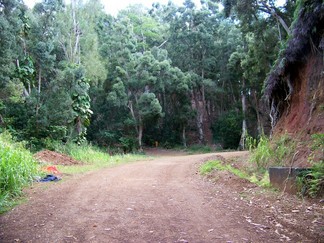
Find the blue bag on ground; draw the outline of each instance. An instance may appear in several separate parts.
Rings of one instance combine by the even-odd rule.
[[[38,181],[43,182],[47,182],[54,181],[58,181],[61,179],[59,178],[58,177],[54,175],[49,174],[47,175],[42,179]]]

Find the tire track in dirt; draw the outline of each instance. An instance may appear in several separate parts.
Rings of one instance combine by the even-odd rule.
[[[197,173],[198,164],[217,154],[206,154],[204,155],[194,155],[162,157],[147,161],[136,162],[102,170],[73,178],[61,183],[50,184],[48,189],[44,190],[35,189],[27,203],[19,206],[4,215],[0,216],[0,242],[150,242],[279,242],[281,237],[272,230],[256,231],[254,227],[246,223],[245,216],[253,213],[253,209],[242,202],[234,199],[235,195],[231,187],[217,187],[202,179]],[[223,157],[240,156],[243,152],[221,153]]]

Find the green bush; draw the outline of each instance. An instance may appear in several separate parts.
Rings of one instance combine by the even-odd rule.
[[[236,149],[238,148],[241,136],[242,128],[242,115],[234,110],[232,110],[219,117],[212,125],[213,137],[216,143],[221,143],[224,149]]]
[[[10,206],[12,199],[20,195],[23,187],[27,185],[33,181],[34,176],[37,172],[37,164],[32,155],[29,151],[25,149],[23,143],[15,143],[12,139],[11,135],[7,132],[3,132],[5,133],[0,134],[0,211],[6,210],[4,209]]]
[[[265,137],[266,136],[261,136],[257,145],[256,148],[252,149],[251,154],[250,160],[251,162],[256,164],[258,168],[267,168],[270,163],[271,159],[274,155],[273,151],[271,148],[270,142],[269,138]]]
[[[312,166],[309,171],[307,170],[299,175],[299,179],[301,190],[301,194],[305,196],[309,196],[313,198],[318,197],[324,195],[324,134],[313,134],[311,138],[312,138],[312,142],[310,146],[311,153],[308,159]]]
[[[199,144],[194,144],[196,145],[192,145],[188,147],[187,146],[187,151],[190,153],[209,153],[213,151],[213,150],[210,146]]]
[[[296,148],[296,142],[291,139],[286,133],[278,138],[271,140],[265,136],[261,136],[258,143],[256,147],[254,141],[250,142],[253,144],[250,147],[251,154],[250,161],[256,164],[258,168],[262,170],[267,169],[271,166],[284,165],[286,161],[290,161],[293,159]]]

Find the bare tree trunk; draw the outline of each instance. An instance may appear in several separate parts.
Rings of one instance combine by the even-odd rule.
[[[1,114],[0,115],[0,126],[5,125],[4,120]]]
[[[259,136],[264,134],[264,130],[262,122],[260,117],[259,110],[259,106],[256,92],[254,89],[253,94],[254,100],[256,113],[257,117],[257,122],[258,126],[257,128],[258,134]]]
[[[198,105],[197,114],[197,125],[199,137],[199,143],[202,144],[204,143],[204,139],[203,122],[203,112],[202,108],[203,108],[202,102],[197,101],[197,107]]]
[[[41,92],[41,84],[42,74],[42,70],[40,67],[39,71],[38,84],[38,94],[42,93]]]
[[[80,116],[79,116],[75,119],[77,119],[76,125],[76,129],[78,136],[81,134],[82,130],[82,124]]]
[[[271,14],[276,20],[280,22],[280,23],[287,33],[289,35],[291,35],[291,32],[288,26],[284,20],[283,20],[281,16],[280,17],[274,8],[269,6],[266,2],[266,1],[263,0],[259,2],[262,4],[262,7],[259,8],[260,10],[268,14]]]
[[[139,150],[141,151],[143,150],[142,145],[143,128],[143,125],[141,120],[140,118],[138,129],[138,138]]]
[[[182,138],[183,146],[186,147],[187,147],[186,138],[186,127],[187,126],[183,125],[182,134]]]
[[[198,98],[196,95],[197,114],[197,125],[199,137],[199,142],[200,144],[204,144],[205,142],[204,125],[204,120],[206,109],[205,91],[205,87],[203,82],[205,73],[203,68],[201,71],[202,85],[199,91],[198,92]]]
[[[72,51],[71,49],[72,58],[72,61],[78,64],[80,64],[80,58],[79,54],[80,46],[79,48],[80,35],[80,31],[78,23],[76,17],[76,0],[72,0],[71,2],[72,10],[73,29],[73,36],[75,43],[74,41],[74,45],[73,49],[71,44]]]
[[[135,122],[137,120],[135,114],[133,107],[133,105],[132,101],[129,101],[128,104],[128,106],[127,106],[129,109],[133,119],[134,119]],[[137,127],[136,125],[136,129],[137,135],[139,132],[138,125]]]
[[[247,108],[246,103],[245,86],[245,80],[243,79],[242,89],[242,93],[241,97],[242,105],[243,118],[242,123],[242,133],[240,141],[240,148],[245,149],[245,140],[248,133],[247,132],[246,114]]]

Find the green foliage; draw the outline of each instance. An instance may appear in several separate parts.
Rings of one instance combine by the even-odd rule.
[[[25,88],[30,90],[30,87],[33,87],[35,84],[35,69],[33,61],[31,57],[29,56],[25,56],[22,62],[21,61],[18,67],[17,65],[17,78],[21,80],[21,81],[25,86]]]
[[[291,139],[287,134],[275,139],[271,140],[265,136],[261,136],[257,146],[254,150],[252,146],[250,161],[254,164],[260,169],[263,170],[268,168],[271,166],[280,165],[284,165],[288,162],[292,160],[294,155],[296,146],[296,142]]]
[[[184,146],[198,140],[203,144],[208,137],[213,120],[214,140],[227,148],[237,148],[241,131],[241,106],[238,105],[242,92],[246,94],[247,113],[245,117],[251,134],[256,134],[256,117],[262,84],[280,44],[279,38],[286,38],[271,15],[262,15],[260,5],[271,2],[242,1],[231,1],[231,6],[239,14],[232,19],[225,19],[215,1],[203,1],[200,8],[194,5],[192,1],[186,1],[183,6],[155,4],[150,11],[138,5],[133,5],[120,12],[116,18],[106,14],[99,1],[77,1],[75,6],[60,0],[38,2],[31,12],[27,10],[21,0],[2,1],[0,12],[0,67],[0,100],[4,107],[1,111],[1,126],[12,131],[20,139],[28,141],[31,149],[37,150],[43,147],[53,147],[50,141],[74,141],[81,145],[87,139],[98,145],[122,148],[127,151],[134,149],[133,140],[143,136],[143,141],[150,145],[156,140],[169,146],[180,144]],[[291,0],[285,6],[275,10],[287,23],[294,7]],[[237,18],[241,24],[237,25]]]
[[[309,196],[313,198],[318,197],[324,195],[324,133],[318,134],[313,134],[311,138],[312,138],[312,142],[310,146],[311,152],[308,159],[312,166],[310,169],[303,172],[299,175],[299,179],[301,190],[301,194],[305,196],[305,195]]]
[[[206,163],[205,163],[201,166],[199,170],[200,170],[200,174],[204,175],[208,174],[214,170],[215,169],[219,168],[219,167],[221,163],[222,162],[217,160],[215,161],[210,161]]]
[[[121,154],[112,156],[106,151],[90,144],[85,143],[80,145],[71,142],[66,144],[58,143],[55,144],[55,150],[62,153],[70,155],[73,159],[84,162],[85,164],[81,166],[80,165],[74,166],[58,166],[59,170],[64,173],[74,174],[83,173],[90,171],[101,169],[109,166],[113,166],[118,164],[130,162],[147,158],[143,155],[127,154]]]
[[[143,120],[153,120],[158,118],[162,116],[162,108],[159,102],[154,93],[144,93],[140,98],[138,102],[139,110],[140,115],[141,115]]]
[[[90,98],[88,94],[88,91],[90,86],[85,78],[81,78],[76,81],[77,82],[72,93],[72,107],[75,115],[74,120],[74,124],[76,128],[77,133],[74,139],[75,142],[80,145],[82,143],[86,141],[86,130],[87,132],[86,126],[87,128],[90,124],[90,118],[93,113],[91,109],[90,108],[91,104],[90,103]]]
[[[37,172],[37,164],[33,157],[31,153],[25,149],[23,144],[14,142],[9,133],[5,132],[0,135],[0,212],[6,209],[12,203],[12,199],[20,195],[23,187],[31,183],[33,179]]]
[[[137,142],[135,138],[131,137],[121,137],[119,140],[122,146],[124,154],[125,153],[134,152],[137,148]]]
[[[233,174],[240,178],[245,179],[253,183],[263,187],[269,187],[270,183],[269,179],[269,175],[266,171],[261,178],[262,179],[258,179],[255,174],[250,175],[250,174],[241,169],[236,168],[229,164],[223,164],[220,160],[217,160],[213,161],[209,161],[200,166],[200,174],[205,175],[206,175],[212,172],[213,170],[228,171]]]
[[[251,151],[257,148],[258,144],[258,140],[257,139],[252,137],[252,136],[247,135],[245,139],[246,149],[247,147],[249,151]]]
[[[241,135],[241,124],[242,118],[241,114],[233,110],[233,111],[228,112],[221,116],[214,122],[212,127],[214,140],[222,144],[224,149],[228,149],[229,148],[234,149],[238,148],[239,143]]]
[[[190,153],[209,153],[213,151],[213,150],[210,146],[198,144],[194,145],[188,146],[186,150]]]
[[[300,193],[304,196],[308,196],[312,198],[321,197],[323,197],[324,193],[324,162],[322,159],[321,161],[313,165],[310,169],[303,172],[298,175],[298,180],[300,188]]]

